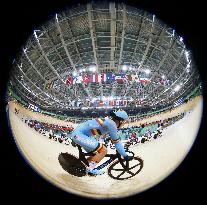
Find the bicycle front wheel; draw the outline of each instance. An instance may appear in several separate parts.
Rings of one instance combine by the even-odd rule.
[[[121,162],[118,160],[114,161],[112,164],[108,169],[108,175],[112,178],[118,180],[123,180],[131,178],[138,174],[142,169],[143,167],[143,161],[142,159],[138,157],[134,157],[134,159],[128,162],[124,160]],[[129,164],[126,166],[127,162]]]

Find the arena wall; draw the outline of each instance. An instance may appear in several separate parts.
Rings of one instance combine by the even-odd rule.
[[[63,120],[60,120],[50,116],[48,116],[44,114],[37,112],[33,112],[32,110],[28,109],[25,108],[21,106],[18,102],[12,101],[11,101],[7,104],[9,104],[9,109],[11,109],[11,111],[15,112],[15,108],[23,115],[30,117],[35,120],[47,123],[56,124],[60,125],[61,126],[73,126],[73,127],[77,124],[75,124],[71,122],[67,122]]]
[[[161,113],[151,117],[142,119],[135,122],[130,123],[129,126],[138,126],[142,124],[148,123],[156,121],[158,121],[173,117],[183,112],[188,112],[192,110],[196,106],[198,102],[202,100],[202,96],[198,96],[183,104],[182,105],[171,110],[165,111]]]
[[[155,121],[163,120],[168,118],[173,117],[183,112],[188,112],[192,110],[197,104],[201,99],[202,101],[202,96],[198,96],[183,104],[182,105],[171,110],[166,111],[154,116],[146,118],[143,119],[135,122],[133,122],[126,126],[139,126],[140,124],[149,123]],[[52,123],[64,126],[66,126],[66,125],[75,127],[77,126],[76,124],[71,122],[67,122],[63,120],[56,119],[56,118],[45,115],[45,114],[34,112],[21,106],[18,102],[12,101],[11,101],[7,104],[9,104],[9,108],[13,110],[16,108],[21,111],[20,112],[20,113],[42,122]]]

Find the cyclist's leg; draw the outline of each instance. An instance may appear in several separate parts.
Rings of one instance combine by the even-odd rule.
[[[98,147],[99,143],[94,137],[92,137],[88,136],[80,132],[74,132],[71,134],[71,138],[74,142],[82,147],[84,147],[82,148],[88,152],[91,152],[95,150]]]
[[[85,150],[88,152],[90,152],[94,154],[87,158],[88,164],[89,162],[89,166],[87,169],[88,172],[95,174],[103,174],[104,172],[100,170],[94,170],[95,166],[103,159],[107,152],[107,151],[106,147],[102,144],[101,144],[93,137],[88,136],[80,132],[74,132],[76,133],[72,133],[71,137],[74,142],[79,145]]]
[[[87,172],[91,174],[100,175],[104,173],[104,171],[103,170],[99,170],[95,168],[98,163],[104,158],[107,153],[107,150],[105,145],[99,143],[98,146],[93,152],[94,155],[91,155],[91,156],[87,158],[88,164],[89,162],[89,167],[87,168]]]
[[[87,158],[88,163],[89,162],[94,161],[92,162],[98,163],[104,158],[107,153],[107,150],[105,145],[101,143],[101,144],[99,143],[97,147],[93,152],[95,155],[93,155]]]

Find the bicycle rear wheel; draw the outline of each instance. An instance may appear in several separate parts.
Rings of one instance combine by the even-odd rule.
[[[86,175],[86,168],[83,162],[78,158],[70,154],[66,153],[61,153],[60,155],[59,153],[58,160],[62,168],[67,172],[72,175],[76,176],[81,177]]]
[[[123,180],[131,178],[138,174],[142,169],[143,167],[143,161],[142,159],[138,157],[134,157],[134,159],[130,161],[126,162],[124,159],[120,164],[120,161],[118,160],[114,161],[110,167],[108,169],[108,175],[112,178],[118,180]],[[126,164],[126,163],[129,163],[127,167]],[[123,165],[124,163],[124,167]]]

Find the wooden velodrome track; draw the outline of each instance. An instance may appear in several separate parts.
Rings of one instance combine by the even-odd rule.
[[[59,120],[43,115],[39,113],[35,113],[22,107],[14,102],[9,102],[9,115],[11,126],[16,144],[17,144],[26,160],[38,173],[51,183],[68,192],[87,197],[98,198],[118,198],[136,194],[145,190],[155,185],[168,176],[183,160],[190,149],[196,137],[199,128],[202,112],[203,101],[202,97],[198,97],[171,112],[167,112],[141,121],[142,123],[167,118],[183,111],[187,111],[191,110],[184,118],[165,129],[162,137],[144,144],[132,147],[131,150],[133,151],[144,160],[144,166],[140,173],[132,178],[121,181],[110,178],[106,173],[103,175],[95,177],[86,176],[82,177],[77,177],[69,174],[63,170],[58,161],[58,155],[62,152],[68,152],[77,155],[77,149],[69,145],[64,145],[48,139],[48,138],[38,133],[33,129],[29,128],[18,116],[14,114],[14,108],[20,109],[21,114],[30,116],[34,119],[41,121],[62,125],[66,125],[71,123]],[[141,122],[137,122],[132,124],[135,125],[139,124]]]

